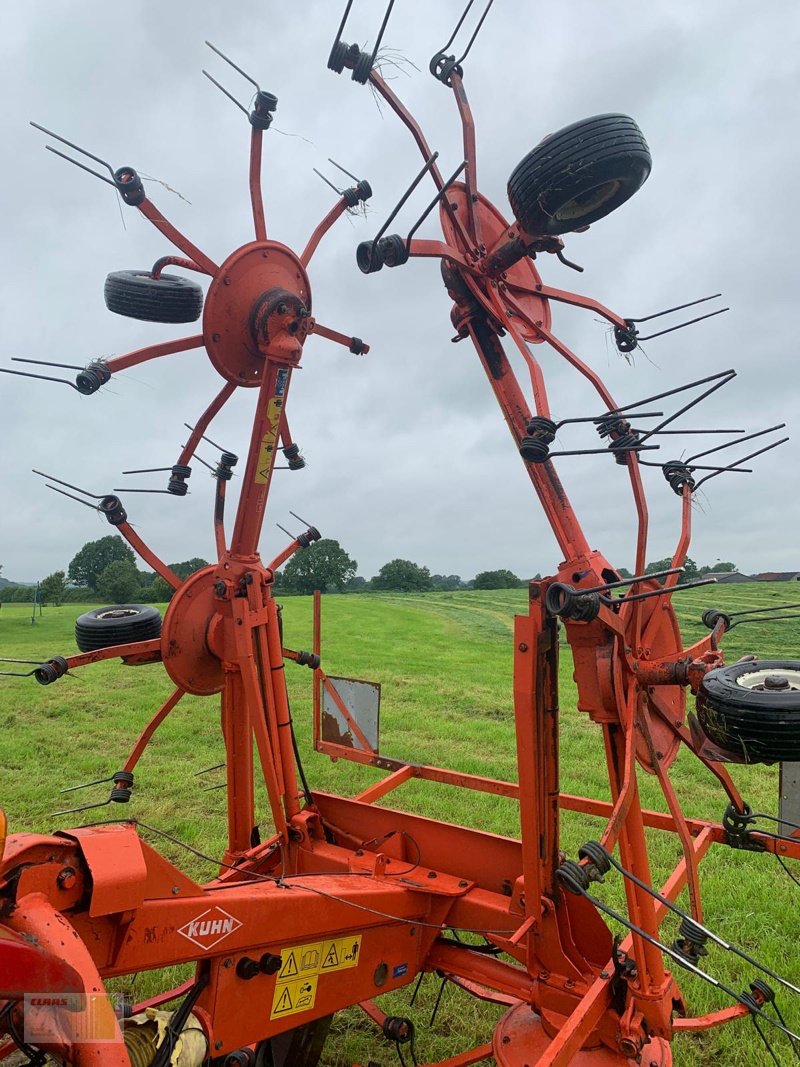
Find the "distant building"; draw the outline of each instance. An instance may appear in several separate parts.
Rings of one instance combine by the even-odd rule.
[[[753,575],[752,580],[768,582],[781,582],[800,581],[800,571],[796,572],[764,572]]]
[[[730,571],[728,572],[716,572],[707,576],[716,578],[717,583],[749,583],[757,580],[752,576],[736,571]]]

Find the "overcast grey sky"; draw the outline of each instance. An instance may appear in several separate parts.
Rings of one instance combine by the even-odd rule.
[[[123,5],[41,0],[3,6],[0,22],[3,168],[2,364],[17,356],[81,364],[193,330],[138,322],[108,313],[101,294],[108,270],[148,267],[171,248],[132,208],[121,210],[111,189],[44,151],[45,138],[26,124],[33,118],[114,162],[160,179],[186,199],[151,181],[147,191],[164,213],[217,262],[250,238],[247,120],[199,73],[204,66],[246,101],[245,84],[202,44],[209,38],[280,98],[274,129],[265,137],[264,186],[269,235],[299,250],[335,196],[311,171],[315,166],[332,176],[328,155],[370,181],[374,190],[368,218],[341,219],[311,263],[314,313],[321,322],[369,341],[371,354],[358,358],[318,337],[310,339],[288,403],[291,427],[309,462],[302,473],[278,472],[261,552],[267,560],[286,540],[271,522],[291,523],[290,508],[342,543],[368,578],[395,556],[468,578],[484,568],[509,567],[521,576],[553,572],[560,556],[470,344],[450,344],[449,303],[433,260],[366,277],[355,266],[355,245],[373,236],[420,164],[411,137],[365,88],[325,68],[344,2],[174,0]],[[723,425],[753,430],[785,419],[794,440],[756,463],[754,475],[722,475],[698,498],[691,556],[700,563],[731,558],[742,570],[799,568],[797,278],[800,64],[800,11],[793,0],[754,7],[717,0],[666,0],[645,4],[567,0],[561,4],[497,0],[466,64],[465,82],[476,116],[480,189],[509,215],[505,184],[514,165],[545,134],[593,113],[623,111],[638,119],[654,155],[653,175],[621,210],[567,241],[567,254],[587,268],[579,276],[547,256],[539,264],[546,283],[593,295],[624,315],[639,315],[722,290],[730,313],[650,343],[628,363],[593,314],[555,306],[553,329],[604,377],[621,403],[733,366],[740,376],[680,426]],[[125,484],[122,469],[171,465],[191,424],[222,384],[200,350],[139,367],[88,398],[63,386],[2,375],[3,576],[29,581],[65,566],[83,543],[110,531],[91,511],[48,491],[29,469],[36,467],[100,493]],[[427,73],[428,59],[448,37],[463,0],[397,0],[384,43],[410,61],[391,83],[423,124],[447,174],[463,156],[452,94]],[[616,565],[632,566],[634,518],[625,470],[601,456],[560,460],[557,467],[592,543]],[[212,483],[198,464],[188,498],[123,494],[132,521],[162,558],[212,557]],[[574,371],[539,345],[556,417],[596,414],[597,403]],[[671,553],[678,533],[679,502],[656,469],[645,474],[651,507],[651,560]],[[209,431],[215,440],[244,455],[256,391],[243,389]],[[371,44],[384,6],[374,0],[357,0],[344,39]],[[432,194],[425,186],[397,222],[401,233]],[[657,454],[667,460],[698,441],[675,437]],[[565,430],[557,443],[563,449],[597,442]],[[432,218],[421,236],[439,236]]]

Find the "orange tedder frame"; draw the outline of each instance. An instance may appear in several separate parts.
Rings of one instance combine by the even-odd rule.
[[[33,1044],[79,1067],[129,1067],[132,1058],[103,983],[133,972],[193,962],[196,976],[136,1010],[182,1001],[175,1017],[201,1028],[208,1058],[240,1064],[270,1048],[259,1062],[314,1063],[333,1012],[358,1003],[380,1024],[386,1020],[372,999],[432,971],[507,1009],[485,1044],[441,1062],[456,1067],[492,1057],[501,1067],[672,1063],[670,1043],[676,1031],[702,1030],[750,1014],[742,1003],[707,1017],[689,1017],[657,941],[667,905],[651,893],[646,829],[676,833],[683,856],[659,892],[672,902],[688,887],[693,917],[703,920],[697,867],[712,843],[730,843],[729,826],[684,817],[668,772],[682,743],[715,774],[736,813],[748,810],[725,768],[700,754],[686,724],[686,692],[722,661],[719,627],[685,649],[669,596],[690,546],[691,489],[683,489],[682,528],[663,596],[633,597],[663,589],[652,577],[634,584],[626,597],[601,603],[594,618],[566,620],[581,708],[597,725],[607,759],[610,801],[562,794],[559,783],[558,624],[546,594],[555,581],[579,594],[618,580],[617,569],[589,545],[551,461],[525,464],[564,558],[555,576],[530,583],[528,612],[515,618],[513,694],[518,774],[514,783],[390,759],[373,751],[358,722],[320,666],[319,599],[315,603],[315,647],[311,653],[285,649],[273,586],[276,570],[320,535],[312,526],[265,565],[257,553],[277,452],[292,445],[285,413],[291,380],[309,338],[318,334],[360,354],[367,345],[315,322],[307,267],[320,240],[337,218],[369,193],[363,181],[342,194],[299,255],[267,236],[260,181],[263,122],[253,121],[268,94],[258,92],[252,123],[250,181],[255,237],[217,265],[182,235],[147,198],[130,167],[115,172],[117,189],[182,252],[181,264],[210,276],[201,333],[100,363],[101,378],[158,357],[203,346],[226,384],[196,425],[179,462],[187,463],[212,418],[238,386],[257,390],[257,404],[231,539],[222,521],[231,456],[219,462],[214,510],[217,562],[182,581],[139,539],[117,497],[104,497],[99,510],[174,589],[160,638],[50,661],[40,681],[113,656],[127,663],[162,662],[176,689],[142,732],[114,783],[115,799],[128,799],[132,773],[152,734],[185,694],[220,695],[227,781],[228,843],[216,877],[199,885],[140,837],[135,818],[84,826],[46,836],[21,833],[4,838],[0,882],[0,1035],[61,1013],[51,1038]],[[589,298],[545,286],[528,257],[500,270],[492,254],[521,235],[476,190],[474,130],[458,70],[450,78],[464,127],[465,181],[451,185],[440,205],[443,241],[412,240],[409,255],[441,258],[459,332],[472,340],[517,446],[533,416],[498,338],[502,326],[530,369],[535,414],[550,416],[544,378],[528,343],[546,342],[592,383],[609,413],[618,406],[595,372],[550,332],[551,301],[584,307],[624,330],[625,320]],[[626,879],[627,917],[637,929],[618,945],[592,902],[560,884],[559,814],[565,808],[603,821],[599,842],[642,882]],[[287,658],[313,667],[316,748],[390,772],[353,799],[311,791],[299,781],[284,669]],[[509,798],[520,806],[521,838],[515,840],[387,808],[374,803],[412,778]],[[632,450],[624,458],[638,516],[636,575],[645,571],[648,519],[638,457]],[[413,133],[425,160],[431,155],[420,128],[374,69],[368,80]],[[349,724],[350,742],[326,740],[320,718],[323,689]],[[658,777],[668,812],[641,809],[638,768]],[[265,783],[274,835],[259,841],[254,778]],[[774,853],[778,840],[753,832],[750,845]],[[573,867],[594,874],[590,851]],[[434,163],[429,170],[440,190],[446,185]],[[780,852],[800,857],[800,840]],[[276,1035],[287,1035],[280,1059]]]

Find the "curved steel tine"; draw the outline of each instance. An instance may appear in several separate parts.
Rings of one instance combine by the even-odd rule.
[[[257,92],[261,92],[260,87],[257,81],[234,62],[219,49],[209,41],[205,40],[205,44],[216,54],[231,66],[235,70],[256,88]]]
[[[4,368],[0,367],[0,373],[6,373],[18,376],[23,376],[29,378],[54,382],[67,385],[78,392],[76,384],[66,379],[56,378],[58,377],[44,375],[23,371],[18,371],[8,368]]]
[[[786,424],[782,423],[747,435],[736,440],[729,441],[697,454],[689,458],[685,461],[688,466],[696,459],[702,458],[711,454],[746,441],[759,437],[771,432],[784,428]]]
[[[728,467],[721,468],[715,473],[710,474],[699,481],[695,487],[695,491],[704,483],[722,473],[738,468],[740,464],[758,456],[788,441],[789,437],[787,436],[764,447],[744,457],[742,457]]]
[[[246,107],[238,101],[232,93],[230,92],[207,71],[203,68],[201,73],[205,76],[225,95],[241,110],[249,117],[249,113]]]
[[[633,323],[641,323],[649,321],[655,318],[663,316],[707,301],[721,297],[721,292],[710,296],[679,305],[644,317],[636,318],[628,318],[626,321]]]
[[[100,174],[91,168],[72,158],[66,154],[46,144],[45,149],[50,152],[69,162],[106,183],[111,185],[116,189],[116,183],[110,179]]]
[[[31,120],[29,124],[38,130],[52,137],[105,167],[110,173],[112,180],[112,184],[117,184],[113,181],[114,177],[114,169],[107,161],[72,142],[54,132]],[[56,151],[54,148],[49,150]],[[70,160],[72,163],[77,161]],[[71,157],[63,157],[68,159]]]
[[[50,489],[58,493],[76,501],[96,511],[99,511],[99,507],[70,493],[68,493],[50,484],[46,484],[46,488]]]
[[[469,41],[466,49],[460,58],[456,62],[458,66],[466,59],[489,11],[494,1],[495,0],[488,0],[487,4]]]
[[[419,218],[414,224],[408,234],[405,240],[406,250],[410,248],[411,240],[414,234],[430,213],[438,202],[447,194],[449,188],[456,179],[468,165],[465,159],[446,181],[441,189],[427,207]]]
[[[680,329],[690,325],[728,311],[730,307],[726,307],[695,318],[647,336],[637,336],[637,342],[648,341],[655,338]]]
[[[107,494],[96,494],[92,493],[65,481],[32,468],[32,473],[66,487],[87,496],[100,500]]]
[[[444,53],[451,46],[467,15],[474,1],[475,0],[469,0],[449,39],[443,47],[438,50],[439,54]]]
[[[374,46],[370,61],[370,69],[372,68],[378,52],[395,0],[389,0],[389,3]]]

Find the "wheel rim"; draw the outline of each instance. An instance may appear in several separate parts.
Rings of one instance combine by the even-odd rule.
[[[612,179],[576,196],[558,208],[554,217],[560,220],[568,220],[581,218],[608,202],[619,191],[621,184],[620,180]]]
[[[119,608],[98,613],[96,618],[101,619],[111,619],[126,618],[136,616],[140,614],[139,610],[130,608],[128,609]]]
[[[800,692],[800,670],[788,668],[774,668],[772,669],[762,669],[742,674],[736,680],[737,685],[752,691],[764,691],[777,693]]]

